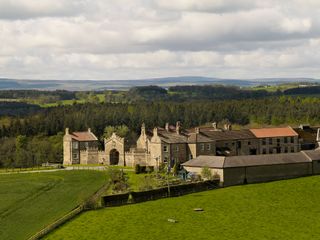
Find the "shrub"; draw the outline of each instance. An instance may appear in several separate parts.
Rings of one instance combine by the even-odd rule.
[[[139,164],[136,164],[135,167],[135,173],[137,174],[141,173],[141,169]]]
[[[212,180],[213,177],[212,174],[211,170],[207,167],[203,167],[205,168],[202,168],[201,173],[202,178],[208,180]]]
[[[147,166],[146,168],[146,172],[149,173],[150,173],[154,171],[154,167],[152,166]]]

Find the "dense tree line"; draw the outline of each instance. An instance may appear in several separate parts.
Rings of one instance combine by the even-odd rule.
[[[34,99],[46,96],[50,96],[55,97],[59,100],[70,100],[75,98],[75,92],[68,91],[64,90],[48,91],[28,90],[0,90],[0,99]]]
[[[41,134],[48,136],[54,135],[68,127],[72,130],[84,130],[90,127],[99,135],[103,135],[106,126],[113,126],[126,125],[130,131],[139,131],[142,121],[150,128],[157,125],[164,126],[166,122],[174,123],[178,120],[182,122],[184,127],[188,128],[214,121],[221,121],[226,118],[232,123],[243,125],[250,123],[269,124],[295,124],[308,122],[312,124],[320,122],[320,110],[319,106],[320,102],[319,98],[301,97],[290,97],[282,96],[259,99],[234,100],[212,101],[174,102],[163,101],[149,102],[106,104],[95,104],[91,103],[83,104],[79,104],[42,109],[40,113],[27,116],[23,118],[11,118],[7,123],[0,126],[0,137],[14,137],[18,135],[34,136]]]
[[[24,102],[0,102],[0,116],[22,116],[27,115],[34,114],[40,111],[41,109],[39,105],[23,103]]]
[[[27,137],[22,135],[18,135],[17,137],[4,138],[0,139],[0,167],[6,168],[19,167],[26,167],[39,166],[43,163],[49,162],[54,163],[61,163],[63,158],[62,153],[62,143],[63,133],[58,134],[53,136],[42,136],[40,135],[32,137]]]
[[[174,101],[144,101],[129,103],[89,103],[38,109],[34,111],[27,107],[24,115],[14,113],[20,109],[13,106],[11,116],[0,117],[0,166],[25,166],[38,165],[43,162],[58,162],[62,160],[62,138],[65,127],[69,127],[71,131],[77,131],[86,130],[90,127],[95,134],[101,139],[103,135],[108,136],[113,128],[122,133],[132,141],[139,134],[141,123],[145,123],[149,130],[156,126],[164,126],[166,122],[173,124],[177,121],[181,121],[183,127],[188,128],[215,121],[220,122],[228,120],[232,123],[243,125],[253,123],[274,125],[308,123],[315,125],[320,123],[320,99],[313,97],[303,97],[273,96],[268,98],[231,100],[206,100],[178,102]],[[3,103],[2,111],[8,103]]]

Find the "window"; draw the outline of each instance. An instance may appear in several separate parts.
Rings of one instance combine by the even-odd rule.
[[[284,139],[284,143],[288,143],[288,138],[286,136]]]
[[[273,149],[271,148],[269,148],[269,154],[272,154],[273,153]]]
[[[293,142],[294,144],[294,137],[292,137],[290,139],[292,144]]]
[[[167,163],[168,161],[168,157],[164,157],[164,163]]]
[[[266,139],[264,137],[262,140],[262,145],[266,145]],[[249,144],[248,143],[248,145],[249,145]]]
[[[280,144],[280,139],[278,138],[277,140],[277,144]]]
[[[225,144],[225,147],[228,147],[229,145],[229,143],[227,141]],[[235,144],[233,143],[232,143],[233,145]]]
[[[211,149],[211,145],[209,144],[207,144],[207,150],[210,151]]]
[[[193,157],[191,153],[189,156],[189,160],[193,159]]]
[[[289,147],[285,146],[284,151],[286,153],[288,153],[288,148]]]
[[[295,152],[294,147],[291,147],[291,152]]]
[[[77,143],[79,142],[72,142],[72,148],[74,149],[78,149],[79,144]]]
[[[177,153],[179,150],[179,146],[177,145],[175,149]]]
[[[72,157],[73,155],[73,159],[78,159],[78,153],[73,153]]]
[[[200,145],[202,152],[204,149],[204,144],[203,143],[201,144]]]
[[[251,145],[251,143],[252,142],[248,141],[248,145]]]
[[[240,148],[241,148],[241,142],[239,140],[237,143],[237,147]]]
[[[168,146],[166,145],[163,146],[163,151],[166,152],[168,152]]]
[[[262,153],[262,154],[266,154],[266,152],[267,152],[265,148],[263,148]]]
[[[269,145],[272,145],[272,138],[269,138]]]

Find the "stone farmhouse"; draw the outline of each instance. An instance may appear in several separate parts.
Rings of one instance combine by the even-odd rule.
[[[216,123],[213,123],[211,127],[198,127],[191,129],[183,129],[178,121],[175,126],[167,124],[163,127],[155,127],[152,131],[148,131],[143,123],[140,135],[136,142],[136,146],[126,150],[128,146],[125,146],[125,139],[118,136],[114,133],[110,138],[104,140],[104,151],[99,151],[98,148],[99,141],[89,128],[87,132],[76,132],[70,133],[67,127],[64,138],[64,165],[81,164],[97,164],[131,166],[138,164],[144,166],[153,166],[157,168],[162,164],[169,164],[172,166],[176,163],[184,163],[199,156],[221,156],[230,157],[234,156],[278,154],[295,153],[300,151],[303,139],[300,138],[298,133],[290,127],[268,128],[240,130],[232,130],[231,125],[226,125],[222,128],[218,128]]]

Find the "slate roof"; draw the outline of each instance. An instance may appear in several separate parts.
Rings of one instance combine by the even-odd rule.
[[[298,152],[296,153],[292,153],[274,154],[258,155],[242,156],[238,156],[226,157],[224,163],[224,168],[243,167],[256,166],[269,165],[288,164],[299,163],[310,162],[311,160],[302,152]]]
[[[320,160],[320,150],[311,150],[309,151],[305,151],[294,153],[273,154],[259,155],[237,156],[224,157],[220,156],[199,156],[196,158],[188,161],[182,164],[183,166],[194,167],[200,167],[223,168],[248,167],[253,166],[274,165],[283,164],[306,163],[316,160]]]
[[[277,137],[290,136],[298,136],[298,134],[290,127],[284,127],[280,128],[268,128],[254,129],[250,129],[251,132],[258,138],[264,138]]]
[[[212,142],[213,140],[206,136],[201,133],[197,134],[198,133],[190,133],[188,138],[188,142],[191,143],[197,143],[197,142],[199,143]]]
[[[194,167],[204,167],[219,168],[223,168],[225,157],[219,156],[199,156],[186,162],[182,164],[183,166]]]
[[[85,132],[74,132],[69,135],[73,138],[71,139],[73,139],[77,141],[95,141],[99,140],[97,138],[92,132],[87,131]]]
[[[166,130],[161,128],[158,128],[158,135],[161,139],[163,141],[167,143],[187,143],[188,141],[188,136],[183,132],[182,132],[179,134],[177,134],[175,130],[173,132],[172,129],[169,129],[169,131]]]
[[[200,129],[200,133],[206,137],[216,141],[223,140],[235,140],[252,139],[257,137],[250,131],[248,130],[215,130],[212,128],[207,128],[203,129]]]
[[[312,127],[304,129],[298,128],[293,129],[298,133],[299,137],[301,138],[304,143],[316,143],[317,131],[318,128],[317,127],[311,128]]]
[[[311,160],[313,161],[320,160],[320,150],[318,149],[314,150],[307,150],[302,152],[305,153],[310,159]]]

